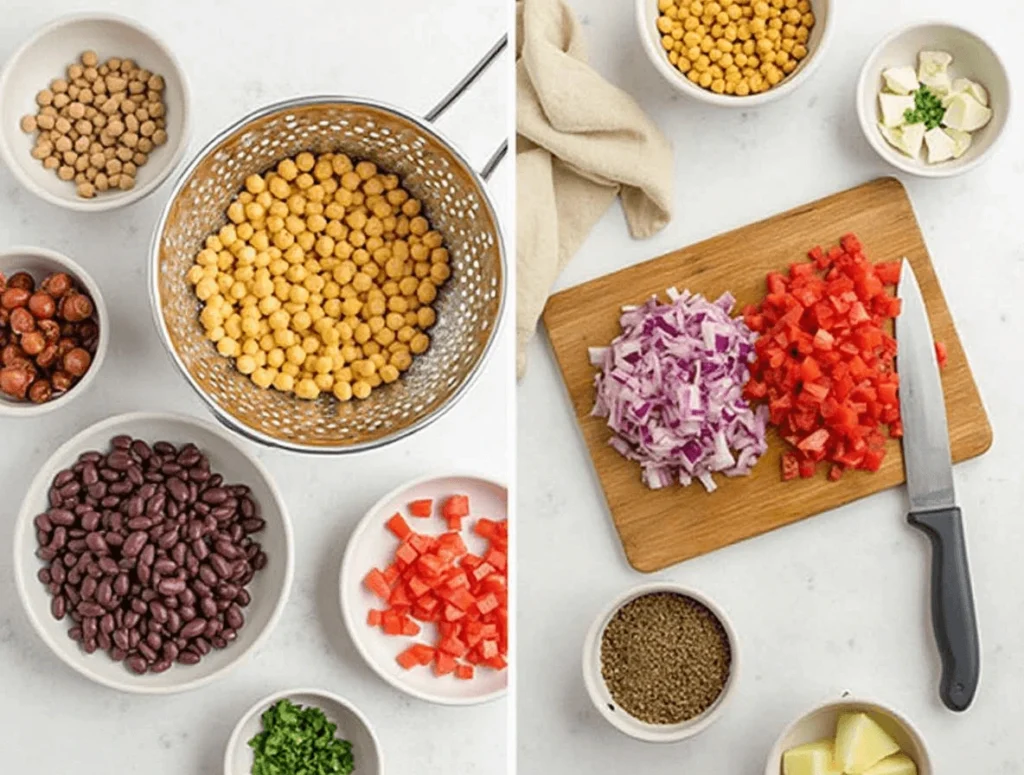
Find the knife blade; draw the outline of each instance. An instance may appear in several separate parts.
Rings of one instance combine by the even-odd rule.
[[[910,262],[903,258],[898,293],[903,308],[896,320],[897,358],[900,408],[903,427],[903,456],[910,504],[909,523],[926,533],[932,545],[931,603],[933,627],[942,662],[942,674],[939,691],[943,703],[952,710],[963,711],[969,707],[977,690],[980,673],[980,647],[961,511],[956,504],[943,390],[925,303]]]

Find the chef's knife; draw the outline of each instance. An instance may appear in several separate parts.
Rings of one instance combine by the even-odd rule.
[[[933,626],[942,662],[940,696],[947,708],[962,712],[971,704],[979,682],[980,656],[974,603],[960,509],[956,506],[948,432],[943,392],[932,335],[923,298],[909,260],[903,259],[898,292],[903,307],[896,320],[897,358],[901,415],[904,433],[902,444],[910,507],[908,521],[928,535],[933,549],[931,589]]]

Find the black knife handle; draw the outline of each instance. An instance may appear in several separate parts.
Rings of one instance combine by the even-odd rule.
[[[955,508],[909,513],[908,521],[928,535],[932,545],[932,580],[931,593],[933,626],[942,662],[942,675],[939,697],[950,710],[965,711],[971,704],[978,686],[980,669],[980,652],[975,610],[960,508]]]

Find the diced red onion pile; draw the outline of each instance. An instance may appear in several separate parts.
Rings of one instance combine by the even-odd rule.
[[[592,415],[608,418],[608,426],[615,432],[609,443],[622,455],[641,464],[643,482],[654,490],[678,481],[686,487],[697,478],[710,493],[717,487],[711,474],[719,472],[729,476],[747,475],[766,449],[767,409],[762,405],[753,410],[742,395],[754,354],[755,335],[741,319],[729,316],[736,300],[726,292],[713,304],[702,296],[669,288],[669,303],[660,303],[655,296],[642,306],[624,306],[620,321],[623,332],[608,347],[590,348],[590,362],[601,369],[595,379],[597,397]]]

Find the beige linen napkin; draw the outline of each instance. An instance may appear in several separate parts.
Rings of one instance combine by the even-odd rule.
[[[580,27],[571,10],[562,0],[521,0],[517,4],[518,23],[517,84],[517,346],[518,370],[521,377],[525,366],[525,346],[533,334],[554,281],[616,197],[620,196],[631,235],[636,238],[648,238],[666,225],[671,216],[673,158],[669,142],[629,95],[605,81],[586,62]]]

